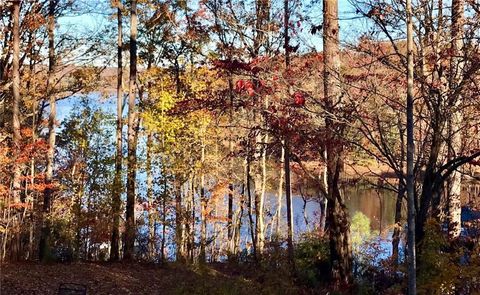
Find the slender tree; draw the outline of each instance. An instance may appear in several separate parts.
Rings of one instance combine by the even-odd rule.
[[[267,173],[267,152],[266,147],[268,140],[268,133],[259,131],[256,137],[256,159],[259,159],[254,175],[255,189],[255,205],[256,221],[255,226],[256,244],[255,253],[257,258],[263,254],[265,240],[264,209]],[[253,58],[259,57],[261,48],[262,46],[267,47],[267,35],[265,31],[267,22],[269,21],[270,15],[270,0],[255,0],[256,10],[256,15],[255,32],[253,48]],[[264,96],[263,108],[267,109],[269,104],[268,100],[268,96]],[[261,124],[266,124],[266,119],[263,114],[261,117]]]
[[[115,175],[112,199],[113,223],[111,239],[110,259],[113,261],[119,260],[120,254],[119,248],[120,240],[120,234],[119,229],[120,225],[122,181],[122,145],[123,137],[122,133],[123,123],[122,119],[123,115],[123,59],[122,55],[123,51],[123,40],[122,17],[122,10],[123,6],[121,1],[119,0],[116,2],[117,8],[117,99],[116,137]]]
[[[155,218],[154,214],[155,214],[153,194],[153,184],[152,161],[153,137],[153,133],[149,132],[147,135],[147,149],[146,160],[147,188],[148,216],[148,226],[149,230],[148,247],[148,259],[153,260],[155,256]]]
[[[407,0],[406,4],[407,22],[407,105],[406,109],[407,115],[407,158],[406,162],[407,168],[406,184],[407,196],[407,211],[408,232],[407,236],[408,250],[408,294],[412,295],[416,294],[416,263],[415,240],[415,195],[414,172],[414,139],[413,112],[414,108],[413,101],[414,74],[413,51],[413,34],[412,9],[411,0]]]
[[[53,88],[55,83],[55,40],[54,36],[55,24],[55,12],[58,0],[49,0],[48,25],[48,57],[49,63],[47,85],[47,95],[49,99],[50,107],[50,113],[48,123],[48,139],[47,162],[46,173],[45,178],[47,186],[44,193],[43,206],[43,221],[39,246],[40,246],[39,252],[41,261],[45,259],[49,249],[50,223],[47,215],[49,214],[51,205],[53,191],[52,186],[54,163],[55,146],[56,136],[55,128],[56,114],[56,99]]]
[[[137,56],[137,0],[132,0],[130,4],[130,57],[129,93],[128,106],[128,157],[127,180],[127,193],[126,216],[126,226],[124,250],[124,259],[128,260],[133,258],[134,252],[134,246],[136,233],[135,218],[135,201],[136,197],[135,192],[137,161],[136,155],[137,121],[136,102]]]
[[[287,237],[287,241],[288,253],[289,261],[292,267],[293,271],[295,271],[294,251],[293,238],[293,212],[291,191],[290,166],[290,154],[288,133],[286,133],[284,141],[284,146],[282,146],[282,152],[284,157],[285,185],[286,204],[287,216],[287,226],[288,230]],[[285,59],[285,68],[288,73],[290,65],[290,50],[289,39],[290,13],[289,2],[288,0],[284,0],[284,37]],[[290,87],[287,87],[286,93],[287,99],[290,95]]]
[[[12,73],[13,77],[12,90],[13,95],[12,106],[12,126],[13,130],[12,143],[12,149],[14,153],[13,162],[13,176],[12,180],[13,198],[13,202],[16,203],[20,202],[20,187],[21,183],[20,179],[21,175],[21,166],[17,159],[20,152],[20,143],[21,139],[20,126],[20,103],[21,99],[20,94],[20,35],[19,31],[20,27],[19,21],[20,15],[20,1],[12,1],[12,15],[13,25],[12,29],[13,37],[13,58]]]
[[[465,5],[464,0],[452,0],[451,26],[452,52],[450,70],[451,68],[450,89],[454,90],[458,88],[461,82],[464,70],[463,45],[464,7]],[[461,230],[461,201],[460,197],[461,191],[461,173],[456,170],[451,174],[448,184],[449,185],[448,196],[448,211],[449,233],[450,237],[455,238],[459,237]],[[461,156],[462,144],[462,135],[461,128],[463,123],[462,106],[462,96],[460,93],[454,100],[453,108],[451,117],[449,121],[449,129],[451,138],[449,148],[450,159]]]

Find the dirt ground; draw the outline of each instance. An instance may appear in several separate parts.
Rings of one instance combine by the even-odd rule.
[[[142,264],[100,263],[88,263],[54,264],[45,265],[33,263],[16,263],[1,265],[0,295],[33,294],[58,294],[59,288],[62,283],[80,284],[86,287],[88,295],[95,294],[215,294],[296,294],[303,293],[296,289],[283,286],[273,286],[244,278],[229,271],[217,270],[211,267],[200,269],[182,267],[174,264],[161,266]]]

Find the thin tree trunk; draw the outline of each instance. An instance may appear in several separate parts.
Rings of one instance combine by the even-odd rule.
[[[230,181],[229,185],[228,202],[227,223],[228,239],[229,245],[233,245],[232,241],[233,235],[233,195],[234,191],[233,166],[233,133],[231,129],[229,131],[229,170],[230,176],[229,174]],[[234,97],[233,80],[231,74],[228,81],[229,85],[230,107],[229,114],[229,118],[230,124],[233,124],[233,107],[234,109],[233,103]],[[229,247],[229,256],[233,251],[232,247]]]
[[[128,260],[133,259],[134,253],[134,246],[136,233],[135,220],[135,201],[136,165],[136,143],[137,123],[136,102],[135,104],[136,96],[137,60],[137,4],[136,0],[132,0],[130,10],[131,14],[130,53],[130,65],[128,113],[128,152],[127,185],[126,223],[125,241],[124,250],[124,259]]]
[[[264,223],[263,206],[263,193],[262,195],[263,187],[263,177],[262,173],[263,169],[263,160],[260,160],[255,167],[254,180],[255,188],[254,192],[255,214],[256,218],[255,227],[255,234],[256,250],[257,258],[260,258],[263,252],[264,241],[263,232]],[[263,146],[262,137],[260,133],[256,137],[256,158],[263,158]]]
[[[290,169],[290,150],[288,134],[285,135],[283,150],[284,154],[285,187],[286,202],[287,218],[287,229],[288,227],[287,236],[288,258],[294,274],[295,272],[294,250],[293,239],[293,216],[292,199],[291,192]],[[289,16],[290,18],[289,0],[284,0],[284,36],[285,58],[285,67],[288,72],[290,65],[289,27],[290,25]],[[290,94],[290,87],[288,87],[286,93],[287,99]]]
[[[123,66],[122,53],[123,41],[122,14],[121,3],[119,3],[117,7],[117,31],[118,29],[117,38],[117,110],[116,133],[116,146],[115,169],[115,174],[112,201],[113,221],[110,254],[110,260],[114,261],[118,261],[120,256],[120,249],[119,245],[120,241],[120,234],[119,229],[120,225],[122,181],[122,146],[123,138],[122,134],[123,122],[122,118],[123,102]]]
[[[413,80],[414,79],[413,72],[414,63],[413,58],[413,29],[411,0],[406,0],[407,26],[407,106],[406,110],[407,114],[407,195],[408,211],[407,209],[408,220],[408,233],[407,238],[408,242],[408,294],[412,295],[416,294],[416,267],[415,234],[415,207],[414,160],[414,131],[413,112],[414,108],[413,101],[413,93],[414,89]]]
[[[255,188],[255,204],[256,222],[255,226],[256,244],[256,258],[258,259],[263,253],[265,240],[264,215],[264,205],[266,182],[266,156],[266,146],[268,139],[268,134],[264,131],[258,133],[256,140],[256,159],[261,158],[258,167],[256,167],[254,176]],[[256,18],[254,44],[253,53],[254,57],[259,57],[261,46],[267,43],[265,31],[265,24],[269,21],[270,11],[270,0],[255,0],[256,10]],[[265,95],[264,106],[265,110],[268,105],[268,99]],[[262,124],[267,124],[266,117],[262,115]]]
[[[293,237],[293,212],[291,191],[290,172],[290,158],[289,141],[285,139],[285,159],[284,163],[285,175],[285,189],[286,199],[287,221],[287,229],[288,227],[287,236],[287,240],[288,254],[289,262],[292,267],[293,272],[295,272],[294,250]]]
[[[452,22],[451,26],[452,46],[453,50],[451,64],[452,77],[450,86],[451,90],[455,90],[461,81],[461,77],[463,73],[464,64],[462,55],[463,53],[463,37],[464,15],[464,0],[452,0]],[[451,175],[449,181],[448,204],[449,237],[456,238],[460,236],[461,228],[461,173],[456,170]],[[461,108],[462,104],[462,97],[459,95],[456,99],[453,108],[452,118],[450,119],[451,139],[450,143],[451,147],[449,152],[453,158],[457,157],[461,154],[462,142],[461,125],[463,121],[463,116]]]
[[[328,199],[324,196],[322,196],[320,200],[320,216],[319,233],[320,237],[323,237],[325,232],[326,223],[328,206]]]
[[[49,250],[50,224],[48,217],[50,210],[53,191],[52,186],[54,163],[55,144],[56,136],[55,130],[56,112],[56,100],[53,91],[54,84],[55,56],[54,39],[55,19],[55,15],[54,15],[57,3],[57,0],[50,0],[49,4],[48,23],[49,55],[49,66],[47,84],[47,95],[49,96],[50,108],[49,122],[48,127],[49,131],[47,157],[47,164],[45,177],[45,181],[47,186],[44,193],[43,208],[43,218],[40,242],[39,245],[40,249],[39,250],[40,260],[46,260]]]
[[[343,154],[343,147],[338,129],[346,128],[329,115],[335,112],[335,107],[341,103],[340,74],[340,60],[339,37],[338,14],[338,4],[337,0],[324,0],[323,12],[324,18],[323,27],[324,31],[323,35],[324,57],[324,93],[326,113],[325,121],[327,136],[326,140],[327,166],[327,180],[328,184],[327,197],[331,203],[328,207],[328,218],[330,229],[330,246],[332,270],[331,274],[334,285],[337,289],[340,285],[349,285],[352,281],[352,258],[348,212],[339,188],[339,175],[342,168]]]
[[[175,230],[176,236],[175,234],[176,246],[176,261],[183,263],[187,260],[186,259],[184,251],[184,232],[183,228],[184,224],[183,219],[183,215],[184,215],[182,207],[182,197],[181,186],[177,183],[178,179],[175,184],[175,207],[176,211],[175,226],[176,224]]]
[[[20,202],[20,187],[21,167],[17,160],[18,157],[21,150],[20,145],[21,138],[20,127],[20,103],[21,99],[20,94],[20,69],[19,58],[20,52],[19,48],[20,44],[19,21],[20,9],[20,1],[13,1],[12,14],[13,12],[13,29],[12,27],[13,35],[13,64],[12,73],[13,77],[12,90],[13,94],[12,109],[12,118],[13,134],[12,149],[14,154],[13,161],[13,176],[12,180],[13,190],[13,202],[16,203]]]
[[[275,219],[275,237],[278,238],[280,237],[281,220],[281,216],[283,191],[283,182],[285,174],[284,166],[285,152],[285,142],[283,139],[281,142],[280,171],[278,187],[277,200],[277,205]]]
[[[392,236],[392,260],[395,265],[398,265],[399,255],[399,248],[400,236],[402,229],[402,225],[401,221],[402,215],[402,207],[405,191],[404,186],[399,182],[396,201],[395,212],[394,221],[395,219],[395,225],[394,230]]]
[[[165,261],[165,252],[166,236],[166,232],[167,212],[167,205],[166,207],[167,201],[167,180],[165,175],[162,175],[163,181],[163,187],[162,208],[162,233],[161,248],[160,247],[162,263],[163,262]],[[162,169],[162,174],[164,174],[166,169]]]
[[[153,195],[153,182],[152,165],[152,161],[151,156],[152,158],[153,133],[149,132],[147,136],[147,152],[146,157],[147,189],[148,215],[148,226],[149,230],[148,249],[148,255],[150,260],[153,260],[155,257],[155,247],[156,243],[155,238],[155,213]]]
[[[200,263],[206,263],[206,250],[207,228],[207,201],[205,191],[205,177],[204,170],[203,167],[200,176],[200,191],[201,213],[201,233],[200,256]],[[205,160],[205,146],[202,142],[201,154],[201,158],[202,168]]]
[[[251,184],[250,170],[251,164],[248,153],[250,152],[248,151],[247,154],[247,173],[246,180],[248,199],[248,211],[250,230],[251,237],[253,248],[253,253],[255,258],[257,258],[257,248],[256,237],[254,227],[253,212],[252,205]],[[249,150],[248,147],[246,148]]]

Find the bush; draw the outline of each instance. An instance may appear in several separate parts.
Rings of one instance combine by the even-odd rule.
[[[330,257],[329,242],[327,238],[323,238],[314,233],[308,233],[303,236],[300,242],[296,245],[295,254],[295,260],[298,278],[300,283],[310,287],[317,287],[322,283],[326,283],[330,273]]]
[[[479,283],[480,263],[478,248],[474,248],[470,251],[461,240],[452,242],[448,238],[441,230],[441,226],[434,220],[432,219],[427,221],[425,228],[425,236],[419,246],[418,263],[418,278],[417,282],[418,288],[418,294],[469,294],[471,289],[476,287]]]

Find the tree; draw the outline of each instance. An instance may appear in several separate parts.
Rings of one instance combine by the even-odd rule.
[[[20,194],[21,186],[20,188],[21,166],[17,159],[20,151],[20,144],[21,138],[20,127],[20,105],[21,101],[20,92],[20,34],[19,30],[20,30],[19,20],[20,14],[20,1],[12,1],[12,17],[13,23],[12,27],[13,43],[13,63],[12,72],[13,76],[12,91],[13,95],[12,104],[12,149],[14,152],[13,160],[12,189],[13,203],[20,203]]]
[[[291,190],[290,167],[290,146],[289,133],[284,136],[287,137],[283,140],[282,151],[283,158],[284,164],[286,205],[287,213],[287,225],[288,229],[287,238],[288,253],[289,261],[293,269],[295,273],[294,247],[293,242],[293,214]],[[289,1],[285,0],[284,3],[284,35],[285,41],[284,45],[285,51],[285,67],[287,73],[290,65],[290,59],[289,30],[290,22],[289,18],[290,14]],[[289,98],[291,89],[287,86],[286,96]],[[281,207],[279,206],[277,214],[279,215],[281,214],[280,209]],[[279,222],[277,220],[277,225]]]
[[[111,246],[110,260],[114,261],[118,260],[120,256],[119,246],[120,238],[119,226],[120,228],[121,192],[123,191],[122,178],[123,138],[123,119],[123,53],[123,43],[122,12],[123,6],[120,0],[116,2],[117,8],[117,113],[116,138],[115,176],[112,199],[113,223],[112,229]]]
[[[407,0],[406,4],[407,22],[407,104],[406,108],[407,116],[407,159],[406,163],[407,167],[406,188],[407,192],[408,214],[408,281],[408,294],[416,294],[416,250],[415,241],[415,191],[414,168],[414,123],[413,119],[414,101],[414,74],[413,51],[413,25],[411,0]]]
[[[352,258],[349,227],[348,212],[339,188],[339,177],[343,161],[343,147],[342,140],[339,133],[344,127],[341,122],[336,122],[331,114],[335,114],[336,110],[342,103],[340,68],[339,30],[338,21],[338,4],[336,0],[323,0],[323,35],[324,57],[324,89],[325,109],[326,147],[327,196],[328,202],[328,211],[327,220],[329,224],[330,238],[330,252],[332,268],[331,276],[335,285],[343,284],[347,285],[352,282]]]
[[[460,84],[464,70],[463,45],[464,8],[465,4],[463,0],[452,0],[451,26],[452,52],[450,69],[452,72],[450,76],[450,89],[457,89]],[[448,212],[449,234],[452,238],[459,238],[461,230],[461,181],[462,175],[457,169],[452,173],[448,182]],[[450,155],[450,159],[460,157],[462,150],[462,141],[463,101],[462,96],[460,93],[452,108],[452,115],[448,123],[451,140],[447,150]]]
[[[48,257],[49,249],[49,243],[50,229],[48,217],[50,210],[53,191],[52,183],[53,177],[55,147],[56,135],[56,98],[53,89],[55,82],[55,63],[56,59],[55,54],[55,38],[54,34],[55,26],[55,12],[57,5],[57,0],[49,0],[48,25],[48,51],[49,49],[48,58],[49,62],[47,86],[47,94],[49,98],[50,106],[50,111],[48,127],[48,147],[47,155],[46,182],[47,188],[45,189],[43,201],[43,221],[39,246],[39,250],[40,260],[44,260]]]
[[[124,249],[124,259],[128,260],[133,259],[136,232],[135,221],[135,208],[136,196],[135,192],[136,178],[136,171],[137,167],[136,163],[137,131],[138,126],[136,106],[136,102],[137,61],[137,2],[132,0],[130,4],[130,64],[129,87],[128,112],[128,157],[127,180],[127,193],[126,216],[126,227]]]

